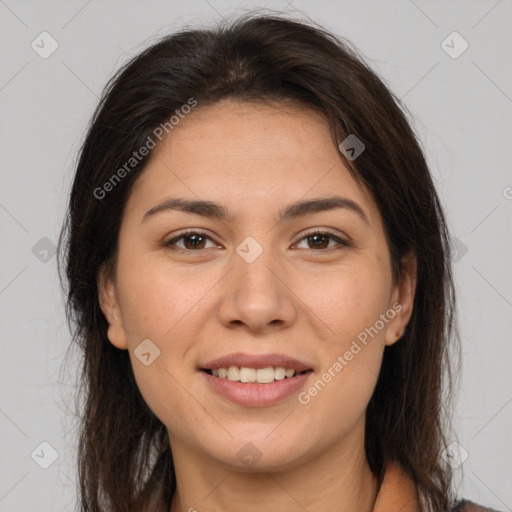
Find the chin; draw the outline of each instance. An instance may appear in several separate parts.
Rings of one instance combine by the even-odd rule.
[[[294,467],[302,461],[307,458],[307,448],[305,444],[305,439],[301,440],[296,436],[290,435],[287,431],[285,436],[268,435],[272,430],[266,426],[253,435],[248,435],[246,431],[243,435],[234,435],[232,440],[225,444],[220,443],[210,447],[211,456],[220,462],[234,469],[250,472],[278,472],[287,470]]]

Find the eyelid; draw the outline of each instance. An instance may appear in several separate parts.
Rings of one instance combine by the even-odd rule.
[[[199,228],[188,228],[173,235],[169,238],[164,238],[161,243],[164,247],[168,247],[177,241],[187,236],[199,235],[213,242],[218,245],[217,243],[211,235]],[[193,251],[182,249],[178,247],[176,250],[186,252],[193,252]]]
[[[352,244],[347,236],[339,233],[334,232],[328,228],[317,227],[308,229],[306,232],[300,234],[298,239],[293,244],[293,246],[303,241],[305,238],[316,235],[324,235],[328,236],[338,244],[338,246],[345,247],[352,247]],[[162,247],[170,247],[179,240],[187,236],[198,235],[203,237],[217,245],[219,245],[212,236],[205,231],[199,228],[188,228],[175,234],[171,238],[167,238],[162,241]],[[324,253],[341,248],[336,246],[326,249],[302,249],[314,253]],[[184,253],[191,253],[203,251],[207,249],[200,249],[196,251],[189,249],[183,249],[179,247],[174,247],[173,250]]]
[[[330,237],[338,243],[338,245],[349,247],[353,246],[352,245],[347,236],[337,232],[333,232],[330,228],[315,227],[317,228],[311,228],[304,233],[300,234],[298,240],[293,245],[301,242],[305,238],[316,235],[326,235]],[[329,249],[314,250],[316,249],[305,249],[311,252],[320,253],[324,253],[336,249],[336,247],[333,247]]]

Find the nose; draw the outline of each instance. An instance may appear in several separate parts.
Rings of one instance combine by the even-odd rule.
[[[223,282],[220,305],[218,311],[219,320],[226,328],[244,327],[251,332],[260,334],[290,327],[296,321],[299,301],[297,297],[293,292],[290,273],[285,270],[285,265],[279,262],[277,256],[270,250],[265,250],[253,261],[245,259],[236,252],[233,256],[233,267]]]

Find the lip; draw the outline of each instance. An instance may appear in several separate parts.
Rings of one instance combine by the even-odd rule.
[[[299,391],[314,372],[311,370],[296,376],[266,384],[234,382],[224,378],[215,377],[205,371],[201,371],[207,383],[212,390],[227,398],[236,404],[248,407],[264,407],[278,402],[286,398]]]
[[[282,354],[275,353],[258,355],[256,354],[234,353],[229,355],[218,358],[207,363],[201,368],[210,370],[220,368],[229,368],[229,366],[245,367],[259,369],[270,367],[276,367],[280,366],[286,369],[292,369],[298,373],[313,369],[310,365],[298,360]]]

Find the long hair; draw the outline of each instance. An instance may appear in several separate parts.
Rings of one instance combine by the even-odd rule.
[[[446,221],[418,137],[407,120],[407,110],[350,43],[318,26],[272,13],[253,13],[204,29],[186,29],[159,39],[126,63],[108,82],[92,118],[78,156],[68,210],[59,241],[59,267],[67,298],[67,319],[82,356],[80,393],[83,398],[78,451],[81,511],[143,511],[152,497],[155,509],[168,510],[176,485],[173,461],[165,426],[150,410],[137,388],[127,351],[116,349],[107,339],[107,322],[99,307],[97,279],[100,268],[115,266],[119,230],[124,207],[134,182],[143,171],[151,153],[126,166],[136,151],[154,139],[159,127],[169,127],[169,119],[193,98],[198,109],[228,97],[256,103],[296,103],[323,113],[329,123],[332,140],[337,146],[352,133],[365,144],[365,151],[353,162],[340,150],[340,155],[355,179],[371,192],[382,215],[395,281],[401,278],[401,258],[412,251],[417,257],[417,280],[413,313],[402,339],[385,349],[381,371],[366,413],[365,451],[371,470],[381,478],[388,462],[398,462],[415,483],[425,510],[445,511],[452,505],[450,469],[442,461],[454,382],[450,350],[458,346],[454,319],[455,297],[450,262],[450,241]]]

